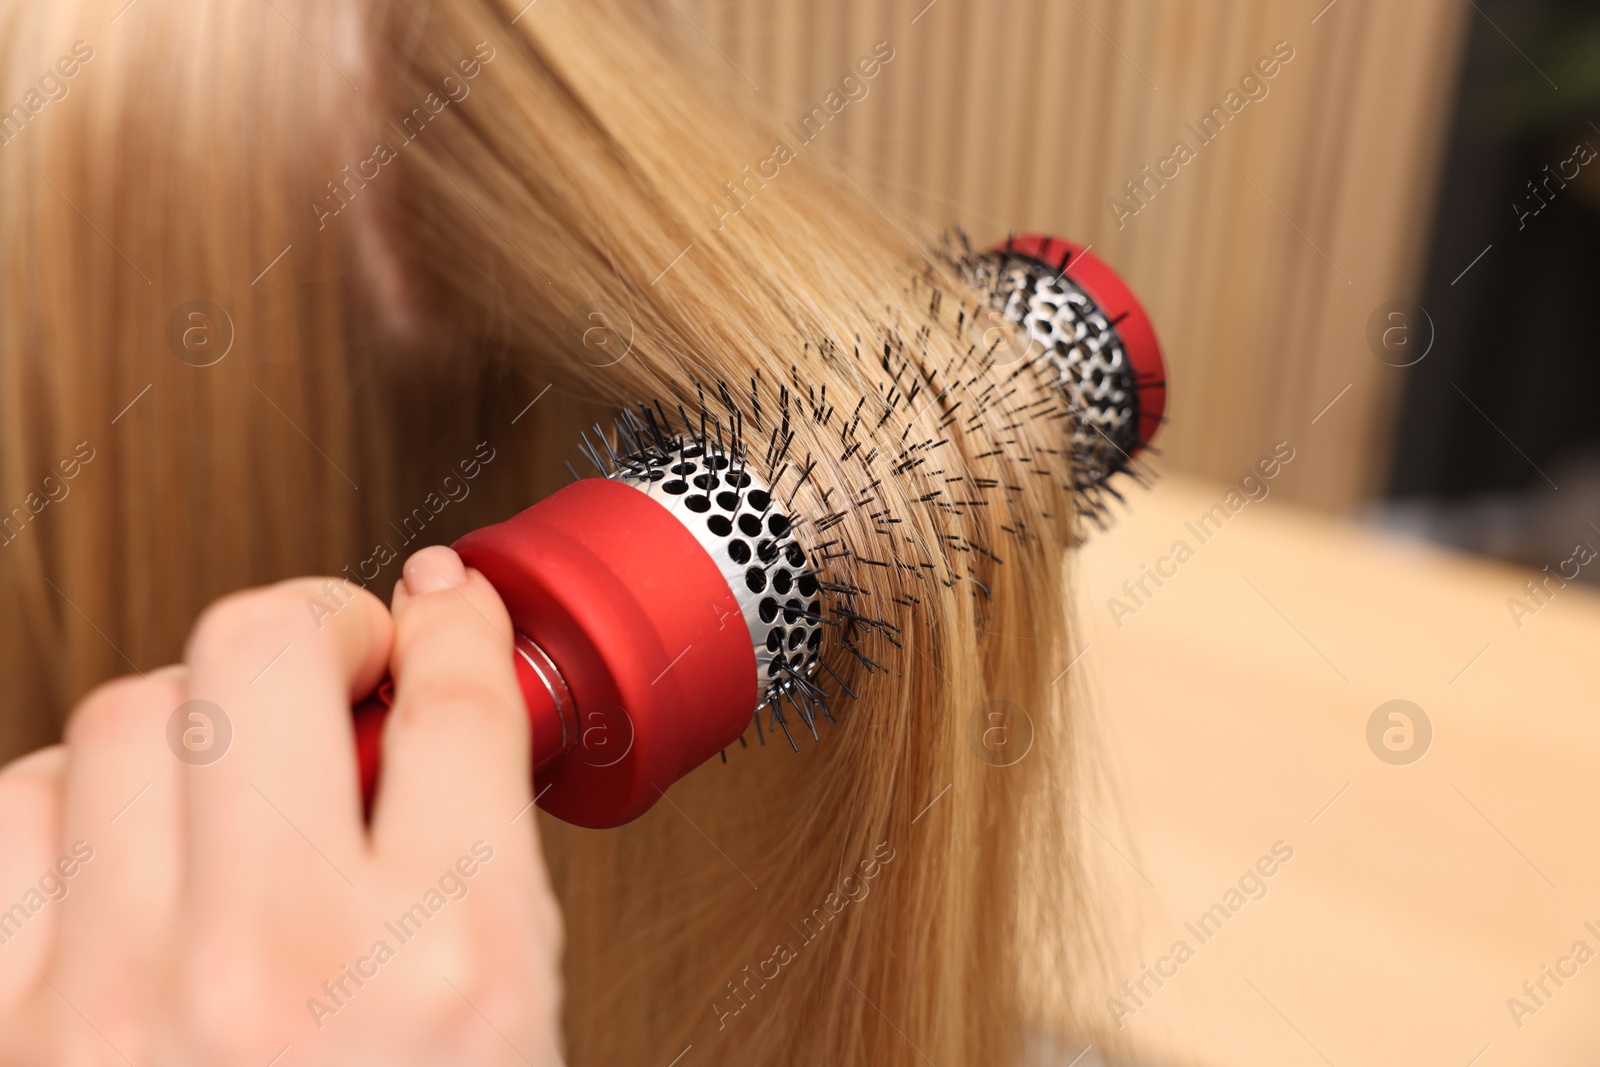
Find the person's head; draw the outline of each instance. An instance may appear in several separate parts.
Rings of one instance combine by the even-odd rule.
[[[938,1063],[1014,1061],[1024,1026],[1057,1029],[1079,903],[1073,871],[1071,732],[1057,673],[1070,657],[1062,552],[1075,534],[1072,502],[1040,465],[1069,463],[1047,426],[1027,422],[1023,386],[972,363],[955,293],[937,308],[929,284],[949,285],[875,208],[795,143],[772,178],[758,176],[785,133],[736,107],[719,71],[685,66],[681,15],[616,0],[410,2],[261,4],[144,0],[106,22],[99,4],[10,4],[0,18],[9,49],[0,71],[7,98],[54,70],[72,93],[29,116],[0,152],[0,510],[25,512],[0,544],[0,581],[9,622],[0,644],[3,755],[51,740],[69,703],[100,678],[170,662],[199,607],[232,588],[306,572],[344,577],[386,596],[406,553],[507,515],[562,484],[580,425],[641,399],[693,403],[696,386],[754,394],[770,420],[790,404],[793,463],[815,465],[807,490],[845,513],[829,536],[850,552],[834,564],[891,622],[839,661],[839,723],[799,742],[736,751],[690,776],[638,823],[606,833],[545,829],[568,927],[568,1036],[575,1062],[666,1062],[692,1041],[697,1062],[882,1063],[906,1059],[903,1032]],[[1012,764],[981,742],[992,700],[1025,709],[1032,746]],[[838,435],[851,417],[877,422],[869,449],[845,456]]]

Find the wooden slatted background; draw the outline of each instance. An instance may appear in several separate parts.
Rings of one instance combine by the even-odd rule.
[[[1472,11],[1454,0],[934,0],[704,0],[678,8],[780,114],[796,118],[818,104],[878,41],[889,41],[895,56],[807,149],[834,153],[858,188],[885,211],[937,223],[959,222],[979,241],[1042,229],[1089,243],[1128,278],[1151,312],[1169,357],[1172,397],[1159,466],[1235,481],[1276,441],[1292,441],[1299,458],[1279,484],[1288,497],[1335,510],[1353,509],[1381,488],[1402,372],[1379,362],[1366,345],[1366,322],[1380,303],[1414,295],[1466,18]],[[1192,129],[1281,40],[1295,56],[1204,148]],[[1108,206],[1181,138],[1197,153],[1130,218]]]

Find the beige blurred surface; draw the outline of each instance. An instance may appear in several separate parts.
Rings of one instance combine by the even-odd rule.
[[[1531,574],[1388,539],[1299,510],[1278,494],[1247,505],[1203,546],[1187,526],[1224,498],[1230,486],[1169,478],[1131,496],[1131,508],[1080,554],[1081,658],[1069,674],[1076,692],[1090,691],[1116,797],[1085,804],[1095,828],[1086,845],[1130,931],[1111,962],[1117,981],[1132,979],[1182,937],[1196,952],[1125,1024],[1122,1034],[1156,1064],[1259,1065],[1553,1065],[1593,1063],[1600,1050],[1600,959],[1591,960],[1517,1027],[1506,1004],[1522,987],[1581,940],[1600,953],[1600,879],[1600,716],[1595,715],[1600,596],[1572,585],[1517,627],[1507,604]],[[1367,747],[1366,726],[1374,708],[1397,697],[1417,703],[1434,724],[1432,747],[1411,766],[1388,766]],[[1295,855],[1203,946],[1186,928],[1280,839]],[[1106,602],[1183,539],[1197,552],[1118,628]]]

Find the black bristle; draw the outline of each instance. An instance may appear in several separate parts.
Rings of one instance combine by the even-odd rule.
[[[1103,525],[1121,494],[1105,480],[1119,472],[1145,482],[1151,477],[1132,457],[1142,443],[1125,438],[1105,416],[1088,382],[1063,377],[1055,354],[1044,350],[1006,366],[983,307],[995,308],[1014,280],[1003,274],[1014,254],[974,255],[964,233],[951,236],[944,261],[975,290],[946,289],[946,275],[931,267],[911,280],[915,310],[891,308],[878,327],[844,341],[800,337],[801,358],[789,358],[789,375],[753,373],[747,391],[710,375],[620,415],[611,431],[581,434],[580,453],[602,474],[642,475],[691,446],[727,460],[727,475],[747,471],[768,498],[760,520],[782,513],[806,558],[792,580],[808,582],[818,605],[784,608],[786,621],[824,633],[816,659],[763,658],[764,703],[752,715],[758,745],[778,731],[798,750],[788,719],[795,715],[816,740],[818,719],[834,722],[829,696],[857,698],[860,678],[892,671],[907,642],[937,645],[944,590],[966,588],[964,619],[983,621],[988,600],[1007,587],[994,584],[1003,555],[1053,534],[1050,512],[1073,524]],[[841,416],[834,455],[813,453],[836,412]],[[805,362],[839,366],[826,383],[806,377]],[[784,560],[764,550],[756,569],[771,576]],[[738,509],[749,516],[748,487],[731,479]],[[1120,320],[1090,322],[1090,341]],[[1130,394],[1158,386],[1129,374]]]

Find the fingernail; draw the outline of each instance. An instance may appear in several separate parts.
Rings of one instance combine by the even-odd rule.
[[[462,585],[465,580],[465,569],[458,555],[451,549],[445,546],[432,546],[416,553],[409,558],[403,568],[403,575],[408,591],[413,595],[423,595]]]

